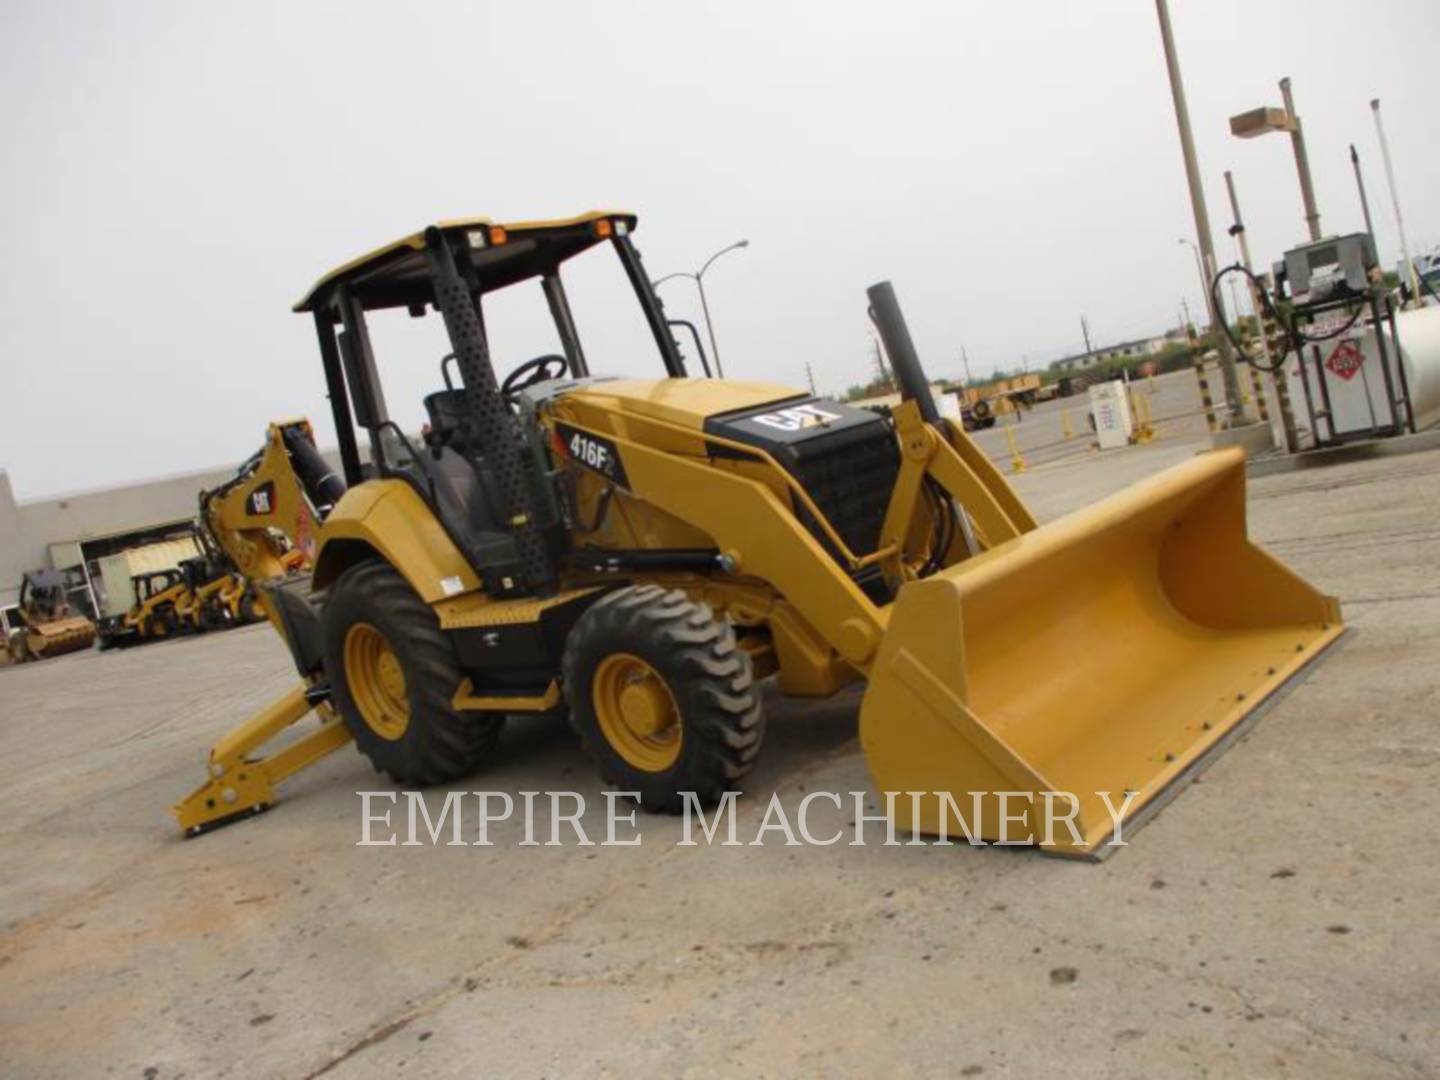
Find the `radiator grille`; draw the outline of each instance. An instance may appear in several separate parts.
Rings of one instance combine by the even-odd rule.
[[[823,439],[814,445],[794,469],[795,476],[852,552],[858,556],[868,555],[878,547],[884,518],[898,475],[899,459],[894,437],[888,428],[877,425],[876,437],[859,440],[836,440],[849,443],[826,449]],[[801,518],[828,550],[832,547],[817,524],[802,511]]]

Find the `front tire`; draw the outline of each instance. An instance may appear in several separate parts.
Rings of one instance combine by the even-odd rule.
[[[712,805],[753,767],[763,738],[764,721],[750,658],[738,645],[731,625],[681,591],[649,585],[617,589],[593,605],[571,630],[563,662],[564,685],[572,723],[588,755],[596,762],[604,780],[622,790],[638,792],[641,806],[651,812],[680,813],[684,806],[683,792],[694,792],[702,806]]]
[[[455,711],[451,703],[464,676],[450,641],[440,627],[436,615],[397,571],[383,561],[369,560],[347,570],[331,589],[322,614],[325,668],[335,704],[362,754],[399,784],[441,785],[471,774],[495,750],[504,718]]]

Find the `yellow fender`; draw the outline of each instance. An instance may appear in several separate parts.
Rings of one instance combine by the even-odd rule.
[[[320,529],[312,585],[316,590],[328,587],[351,565],[378,555],[397,570],[423,600],[432,604],[480,589],[480,579],[423,499],[402,480],[370,480],[346,491]]]

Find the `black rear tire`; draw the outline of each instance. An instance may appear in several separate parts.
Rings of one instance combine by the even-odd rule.
[[[177,636],[178,619],[173,608],[167,605],[153,610],[146,618],[144,628],[144,635],[147,640],[160,640],[172,638]]]
[[[325,668],[337,709],[359,748],[377,769],[401,784],[441,785],[473,773],[495,749],[503,724],[503,717],[457,712],[450,704],[464,677],[451,641],[440,628],[437,616],[397,571],[383,561],[371,560],[349,568],[331,588],[322,613]],[[409,717],[402,733],[396,738],[383,737],[365,719],[346,676],[345,643],[351,628],[363,622],[382,634],[403,673]]]
[[[606,595],[585,612],[569,635],[563,662],[563,680],[572,725],[588,755],[595,761],[604,780],[621,790],[638,792],[640,805],[649,812],[680,813],[684,806],[683,792],[694,792],[702,806],[711,806],[754,766],[763,738],[764,720],[750,657],[738,646],[732,626],[709,607],[676,590],[648,585],[620,589]],[[596,676],[608,658],[623,654],[640,659],[663,682],[679,714],[679,752],[673,763],[651,770],[640,768],[611,743],[597,714]]]
[[[212,597],[203,604],[198,614],[198,627],[201,632],[208,632],[224,628],[227,622],[222,610],[222,605],[218,600]]]

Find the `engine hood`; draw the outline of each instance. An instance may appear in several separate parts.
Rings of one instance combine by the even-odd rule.
[[[798,389],[770,383],[696,378],[669,378],[656,380],[622,379],[597,381],[566,391],[563,397],[600,408],[637,414],[699,431],[705,429],[708,418],[780,403],[808,399],[809,395]]]

